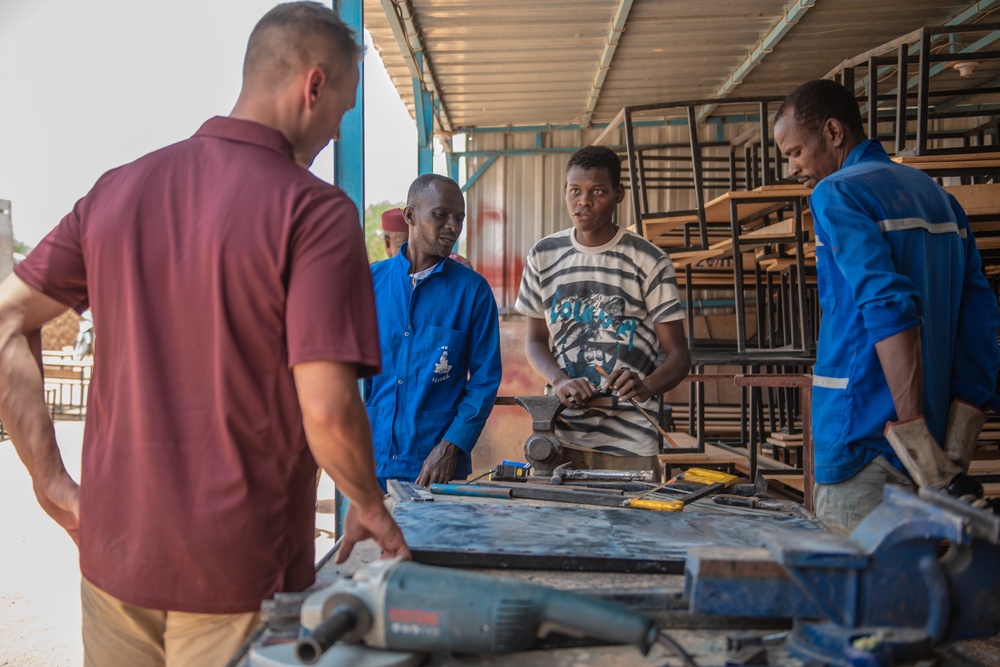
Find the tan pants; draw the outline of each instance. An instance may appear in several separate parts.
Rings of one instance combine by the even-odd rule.
[[[657,456],[619,456],[591,450],[576,449],[571,447],[564,446],[558,464],[570,463],[574,469],[581,469],[598,470],[602,469],[617,470],[652,470],[654,474],[654,481],[659,482],[661,478],[661,467]]]
[[[147,609],[126,604],[83,579],[81,585],[82,631],[84,650],[84,667],[224,667],[258,623],[259,613],[227,614],[201,614]]]
[[[835,484],[815,484],[813,491],[814,514],[826,527],[845,534],[850,534],[863,518],[882,502],[885,486],[891,484],[903,486],[914,490],[914,486],[908,477],[894,467],[884,457],[878,456],[852,477]]]

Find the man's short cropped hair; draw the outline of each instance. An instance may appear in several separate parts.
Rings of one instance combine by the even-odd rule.
[[[794,89],[784,100],[776,112],[775,123],[792,110],[794,120],[806,130],[816,133],[820,132],[825,121],[829,119],[836,119],[857,139],[863,139],[865,135],[860,111],[854,93],[835,81],[823,79],[806,82]]]
[[[427,173],[419,176],[412,182],[407,194],[407,206],[415,207],[418,199],[435,183],[445,183],[453,186],[459,188],[458,184],[452,179],[442,175],[433,173]]]
[[[567,173],[572,167],[578,167],[586,170],[598,168],[606,169],[613,187],[619,187],[621,180],[621,158],[611,149],[605,146],[587,146],[575,152],[571,157],[566,168]]]
[[[353,30],[345,24],[331,8],[317,2],[302,1],[279,4],[264,15],[255,26],[249,38],[243,68],[244,79],[268,86],[282,85],[289,76],[296,74],[302,66],[321,65],[329,78],[336,80],[346,66],[355,66],[365,51]]]

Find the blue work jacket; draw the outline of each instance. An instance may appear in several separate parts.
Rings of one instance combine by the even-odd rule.
[[[822,316],[813,381],[812,416],[816,482],[830,484],[848,479],[880,454],[902,471],[903,467],[882,435],[887,422],[898,419],[874,343],[920,325],[923,365],[924,409],[928,427],[939,443],[943,442],[952,396],[983,407],[993,398],[1000,355],[997,345],[998,303],[984,276],[980,257],[966,215],[954,198],[921,171],[893,163],[879,143],[868,140],[853,149],[841,169],[818,183],[811,197],[817,247],[816,263]]]
[[[382,373],[365,381],[366,405],[372,429],[377,476],[415,481],[429,452],[444,439],[461,449],[455,473],[456,478],[463,478],[471,472],[471,452],[494,405],[501,378],[501,365],[498,310],[488,282],[473,270],[447,258],[438,263],[425,278],[413,284],[405,243],[396,257],[372,265],[382,363]]]

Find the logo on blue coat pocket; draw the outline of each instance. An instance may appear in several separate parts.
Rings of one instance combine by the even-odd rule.
[[[450,372],[452,368],[448,361],[448,346],[443,346],[437,349],[442,353],[434,366],[432,382],[436,383],[446,380],[450,377]]]

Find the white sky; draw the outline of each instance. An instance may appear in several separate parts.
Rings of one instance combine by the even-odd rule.
[[[102,173],[160,147],[183,139],[194,133],[206,118],[229,113],[238,95],[243,54],[252,26],[279,0],[82,0],[0,0],[0,198],[11,200],[15,238],[34,246],[83,197]],[[416,128],[384,70],[375,48],[369,44],[365,65],[366,103],[366,203],[404,200],[408,186],[417,173]],[[314,162],[313,172],[332,183],[332,147],[328,147]]]

